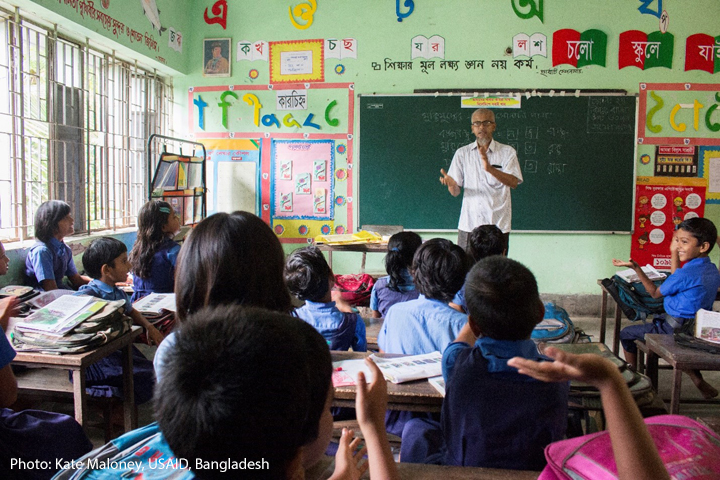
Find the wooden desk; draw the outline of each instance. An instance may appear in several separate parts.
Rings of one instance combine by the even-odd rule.
[[[658,358],[662,358],[673,367],[673,384],[671,392],[670,414],[679,414],[679,407],[681,390],[682,374],[683,370],[720,370],[720,356],[690,348],[682,347],[676,344],[673,335],[657,334],[645,334],[645,342],[648,349],[647,366],[648,375],[657,391],[658,383]]]
[[[387,244],[383,243],[384,244],[364,244],[342,245],[315,244],[322,251],[328,252],[328,262],[330,267],[332,268],[332,262],[333,252],[362,252],[361,273],[365,273],[366,257],[367,253],[387,253]]]
[[[395,410],[427,412],[441,412],[443,398],[441,394],[425,380],[419,380],[400,384],[388,383],[388,409]],[[345,387],[336,387],[333,405],[343,407],[355,407],[356,386],[347,386]],[[366,352],[349,352],[331,351],[333,362],[342,360],[361,359],[371,355]],[[403,355],[389,354],[377,354],[382,357],[399,357]]]
[[[440,479],[449,480],[536,480],[540,472],[470,467],[444,466],[407,463],[398,463],[397,466],[400,480],[435,480]],[[305,471],[305,480],[325,480],[331,477],[335,467],[334,457],[324,456],[318,464]],[[370,473],[366,473],[361,479],[368,479]]]
[[[600,335],[599,343],[605,343],[607,308],[609,293],[602,284],[602,279],[598,279],[597,283],[600,287],[602,291],[601,318]],[[612,352],[618,355],[619,353],[619,347],[621,324],[621,316],[622,312],[619,306],[616,303],[615,314],[615,320],[613,344]]]
[[[17,375],[19,391],[35,391],[68,392],[73,394],[74,402],[75,418],[82,427],[86,425],[85,415],[86,407],[85,374],[87,367],[122,348],[123,356],[124,427],[126,432],[138,427],[134,399],[133,363],[131,347],[133,340],[142,332],[142,328],[138,326],[133,326],[131,331],[96,349],[84,353],[59,355],[25,352],[19,352],[11,364],[27,366],[32,368]],[[72,384],[68,378],[65,370],[72,370]],[[60,370],[60,375],[51,372],[45,369]]]

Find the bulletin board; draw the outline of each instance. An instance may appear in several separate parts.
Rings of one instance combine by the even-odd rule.
[[[210,149],[210,198],[216,201],[210,205],[216,209],[222,200],[241,198],[236,189],[254,190],[256,213],[271,226],[282,243],[305,243],[320,234],[353,232],[353,151],[354,83],[284,83],[264,85],[232,85],[191,87],[188,92],[189,115],[188,126],[192,138],[216,145],[217,149]],[[246,174],[253,168],[233,169],[234,164],[256,165],[255,181],[242,185],[242,179],[228,181],[227,174]]]

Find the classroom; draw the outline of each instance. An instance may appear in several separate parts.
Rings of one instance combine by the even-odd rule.
[[[0,285],[23,285],[25,258],[33,240],[33,212],[46,199],[66,200],[73,208],[76,235],[68,239],[78,270],[87,244],[100,235],[115,237],[131,249],[136,237],[137,212],[148,198],[149,183],[161,152],[202,157],[206,190],[203,208],[206,215],[245,209],[270,225],[287,255],[319,235],[356,233],[364,225],[401,225],[427,239],[438,237],[456,242],[461,197],[453,198],[439,181],[441,168],[447,170],[456,149],[474,141],[469,120],[475,108],[490,107],[496,114],[496,140],[515,146],[524,181],[513,191],[513,220],[509,256],[534,272],[541,296],[569,309],[570,315],[599,316],[601,296],[598,280],[615,274],[612,258],[628,259],[633,253],[662,268],[672,232],[673,205],[668,205],[668,219],[646,219],[657,227],[647,238],[639,234],[643,215],[641,200],[653,189],[701,199],[686,210],[720,223],[720,4],[715,0],[609,0],[602,2],[523,0],[486,1],[366,0],[361,2],[316,0],[243,2],[197,0],[0,0],[0,236],[11,264]],[[366,272],[384,273],[383,255],[335,251],[332,267],[335,274],[357,274],[361,259]],[[662,170],[663,161],[691,167],[676,176]],[[719,265],[720,247],[709,253],[712,264]],[[196,223],[197,213],[177,212]]]

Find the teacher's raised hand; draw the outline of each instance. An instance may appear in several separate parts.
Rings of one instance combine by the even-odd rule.
[[[449,193],[454,196],[458,196],[460,192],[460,188],[455,180],[450,176],[447,173],[443,168],[439,171],[441,172],[440,183],[448,187]]]

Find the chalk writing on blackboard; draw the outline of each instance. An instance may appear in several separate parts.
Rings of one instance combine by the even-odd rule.
[[[623,120],[634,114],[634,107],[628,106],[624,97],[590,97],[588,102],[587,133],[633,133],[634,127]]]

